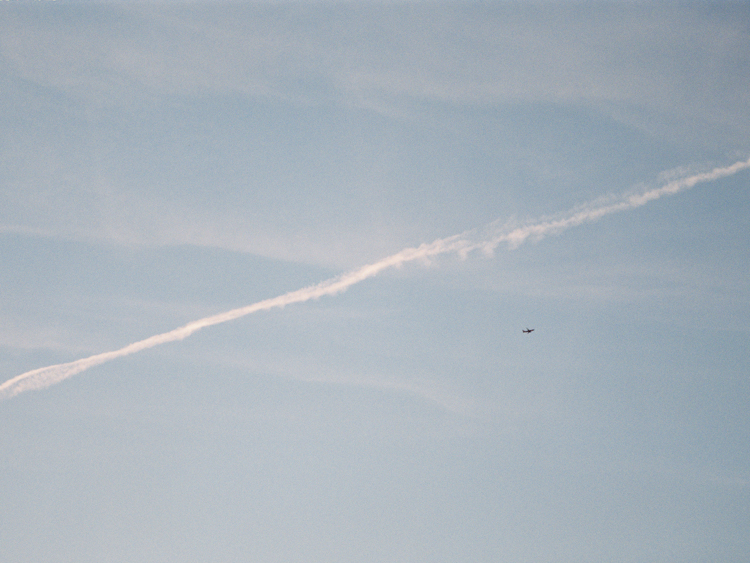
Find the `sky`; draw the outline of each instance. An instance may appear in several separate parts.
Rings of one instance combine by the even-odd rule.
[[[20,563],[359,562],[747,562],[750,555],[750,9],[746,3],[530,2],[56,2],[0,3],[0,520],[0,560]]]

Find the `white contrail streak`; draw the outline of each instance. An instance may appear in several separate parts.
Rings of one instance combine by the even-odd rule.
[[[412,248],[408,248],[374,263],[308,287],[195,321],[176,329],[131,344],[117,350],[98,354],[71,362],[54,365],[25,372],[0,385],[0,400],[7,399],[25,391],[45,388],[99,364],[166,343],[184,339],[200,329],[233,320],[256,312],[284,306],[342,292],[353,285],[372,277],[384,270],[417,260],[448,253],[456,253],[464,256],[478,248],[489,254],[502,242],[514,249],[529,239],[539,240],[551,234],[556,234],[587,222],[592,222],[611,214],[634,209],[667,195],[672,195],[701,183],[727,177],[750,167],[750,159],[725,167],[671,181],[661,187],[637,194],[622,196],[604,203],[594,202],[555,218],[539,220],[517,227],[502,227],[496,222],[480,230],[473,230]]]

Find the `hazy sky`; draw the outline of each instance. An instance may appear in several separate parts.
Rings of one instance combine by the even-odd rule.
[[[306,3],[66,2],[0,2],[0,514],[0,560],[17,563],[72,562],[486,563],[747,562],[750,556],[750,5],[742,3]],[[39,372],[9,393],[10,380],[22,374],[116,351],[154,336],[173,334],[136,353]],[[258,303],[258,311],[221,323],[213,316]],[[172,330],[203,319],[205,328],[180,340]]]

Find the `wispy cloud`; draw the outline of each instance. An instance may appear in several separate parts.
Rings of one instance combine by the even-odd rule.
[[[428,4],[417,6],[351,6],[331,16],[330,7],[234,5],[220,16],[211,7],[196,5],[190,10],[161,6],[118,6],[116,10],[81,11],[63,18],[41,20],[23,12],[10,12],[0,38],[0,50],[8,70],[23,79],[85,98],[94,105],[129,104],[148,96],[232,94],[273,97],[305,103],[344,99],[349,103],[391,113],[399,111],[402,97],[455,102],[512,103],[520,101],[590,104],[616,118],[631,121],[648,130],[660,128],[659,120],[674,126],[680,122],[718,124],[745,139],[748,125],[748,35],[745,31],[746,7],[735,5],[733,18],[685,6],[603,5],[582,7],[573,6],[457,6]]]
[[[497,221],[481,229],[476,229],[404,250],[380,260],[314,285],[189,323],[181,327],[128,345],[120,349],[95,355],[71,362],[35,369],[19,375],[0,385],[0,400],[10,398],[25,391],[43,389],[97,365],[166,343],[182,340],[204,328],[234,320],[256,312],[268,310],[337,294],[388,269],[397,268],[409,262],[428,259],[438,255],[453,253],[464,257],[478,249],[490,255],[500,244],[505,243],[511,248],[516,248],[528,240],[540,240],[548,235],[557,234],[584,223],[596,221],[608,215],[637,208],[663,197],[689,189],[698,184],[730,176],[750,167],[750,159],[724,167],[672,180],[658,188],[593,202],[556,217],[529,222],[520,226],[501,226]]]

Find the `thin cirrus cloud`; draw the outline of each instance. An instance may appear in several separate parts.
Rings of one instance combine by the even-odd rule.
[[[344,97],[348,103],[393,111],[396,100],[407,97],[458,102],[511,103],[519,101],[588,103],[615,110],[620,117],[641,108],[646,119],[654,112],[686,119],[686,114],[737,129],[738,135],[746,131],[748,39],[742,24],[744,11],[733,19],[718,18],[703,9],[663,6],[593,6],[517,7],[418,6],[381,8],[353,7],[332,18],[325,7],[285,6],[264,9],[248,5],[235,5],[222,17],[198,7],[194,12],[151,6],[119,7],[115,18],[69,19],[42,21],[23,12],[9,12],[6,26],[0,21],[0,50],[11,76],[86,98],[96,104],[125,104],[149,91],[152,95],[237,94],[268,96],[307,102]],[[675,52],[689,57],[690,65],[675,64]],[[693,72],[709,79],[695,82]],[[648,72],[633,72],[648,63]],[[687,79],[694,85],[684,89]]]
[[[337,294],[388,269],[397,268],[407,263],[440,255],[452,253],[465,257],[472,251],[478,250],[491,254],[499,244],[506,243],[511,248],[516,248],[528,240],[540,240],[547,236],[559,233],[582,224],[599,220],[605,216],[634,209],[665,196],[673,195],[699,184],[730,176],[750,167],[750,159],[670,181],[660,187],[639,193],[624,195],[605,201],[597,200],[554,218],[536,220],[520,226],[510,227],[494,222],[481,229],[475,229],[406,249],[378,261],[310,286],[246,306],[196,320],[176,329],[141,340],[114,351],[105,352],[71,362],[35,369],[16,376],[0,385],[0,400],[11,398],[26,391],[43,389],[100,364],[166,343],[182,340],[204,328],[234,320],[256,312],[268,310]]]

